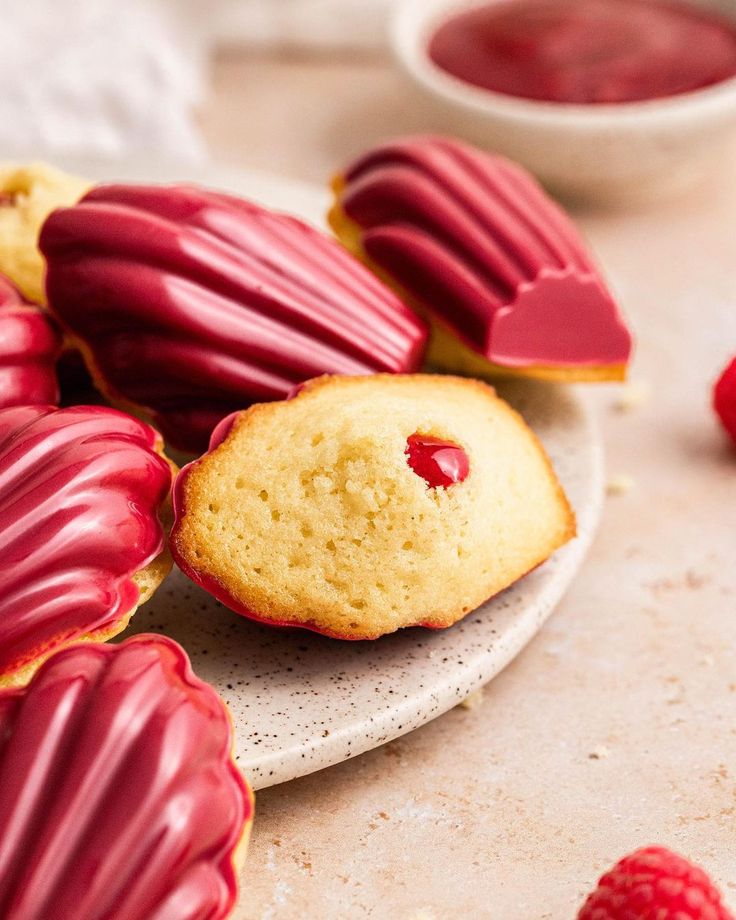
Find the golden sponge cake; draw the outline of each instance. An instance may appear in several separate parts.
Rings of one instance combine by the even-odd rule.
[[[172,553],[184,572],[241,615],[276,625],[300,626],[343,639],[369,639],[409,626],[447,627],[538,565],[575,534],[574,516],[542,446],[520,416],[487,385],[467,379],[427,375],[380,375],[360,377],[323,377],[304,385],[291,400],[257,405],[226,419],[214,433],[209,452],[183,470],[176,483]]]
[[[44,262],[38,246],[40,228],[51,211],[58,207],[73,205],[89,187],[89,181],[66,173],[41,163],[25,164],[0,163],[0,271],[11,279],[30,302],[45,303],[44,280]]]

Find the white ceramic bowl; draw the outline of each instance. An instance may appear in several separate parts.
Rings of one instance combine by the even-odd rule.
[[[497,0],[401,0],[392,20],[392,44],[396,57],[430,102],[436,127],[503,154],[525,165],[552,189],[567,197],[599,202],[654,198],[690,185],[724,160],[724,150],[736,135],[736,77],[697,91],[661,99],[634,103],[582,105],[528,100],[475,87],[446,73],[432,62],[427,53],[428,40],[437,26],[451,14]],[[735,0],[700,0],[700,6],[718,10],[736,20]]]

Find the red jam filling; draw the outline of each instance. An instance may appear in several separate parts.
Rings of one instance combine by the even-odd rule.
[[[622,103],[666,97],[707,87],[736,75],[736,22],[688,4],[655,0],[512,0],[475,7],[442,23],[430,39],[428,53],[434,64],[463,81],[493,91],[524,98],[563,103]]]
[[[406,452],[409,465],[416,474],[425,480],[430,488],[446,487],[461,482],[467,477],[469,470],[469,461],[465,450],[457,444],[429,436],[416,434],[408,437]]]

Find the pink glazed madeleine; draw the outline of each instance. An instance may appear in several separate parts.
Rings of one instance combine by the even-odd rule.
[[[163,456],[160,436],[146,424],[112,408],[91,406],[56,409],[44,405],[0,409],[0,545],[3,549],[0,570],[0,686],[24,682],[43,659],[60,646],[84,637],[104,641],[124,629],[136,608],[150,596],[171,568],[165,537],[173,465]]]
[[[39,244],[48,262],[47,291],[49,305],[85,357],[98,387],[116,404],[145,411],[172,445],[192,453],[204,450],[214,426],[226,415],[253,403],[284,398],[296,384],[324,373],[355,374],[410,371],[421,363],[427,336],[423,321],[336,242],[300,221],[238,198],[191,186],[151,186],[111,185],[94,188],[75,206],[54,211],[43,227]]]
[[[0,274],[0,410],[11,406],[41,404],[55,404],[58,400],[58,388],[55,367],[61,348],[61,337],[54,322],[42,308],[27,303],[12,283]]]
[[[631,337],[619,311],[573,223],[528,173],[514,163],[446,137],[410,137],[377,147],[349,166],[334,182],[335,202],[328,218],[338,238],[432,322],[433,332],[428,358],[437,367],[476,374],[501,373],[564,380],[622,380],[631,353]]]
[[[228,711],[212,687],[195,676],[183,648],[163,636],[141,635],[117,645],[79,644],[54,654],[39,670],[27,688],[0,692],[0,915],[6,920],[219,920],[229,915],[237,898],[237,866],[244,856],[253,813],[253,794],[232,761],[232,731]]]

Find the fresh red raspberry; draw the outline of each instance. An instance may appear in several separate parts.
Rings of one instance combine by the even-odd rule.
[[[578,916],[578,920],[734,920],[733,916],[722,903],[720,894],[703,871],[672,851],[662,847],[646,847],[625,857],[600,879],[597,889],[589,896]]]
[[[736,442],[736,356],[725,369],[714,388],[713,395],[713,405],[723,425],[730,435]]]

